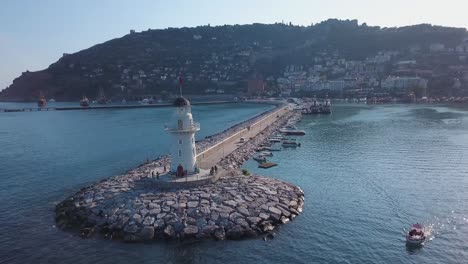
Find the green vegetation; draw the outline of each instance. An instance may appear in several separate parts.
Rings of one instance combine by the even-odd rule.
[[[157,98],[165,98],[177,93],[178,77],[182,72],[185,80],[184,91],[187,94],[221,95],[226,94],[244,94],[247,89],[247,80],[256,75],[268,80],[269,95],[275,95],[279,93],[276,87],[276,78],[282,77],[285,67],[292,65],[302,65],[309,68],[320,62],[314,60],[327,54],[349,60],[364,60],[382,51],[399,51],[407,60],[430,50],[430,44],[438,43],[454,49],[467,35],[466,29],[434,26],[426,24],[399,28],[370,27],[365,24],[359,25],[357,20],[341,20],[331,19],[317,24],[304,27],[279,23],[273,24],[229,25],[213,27],[205,26],[190,28],[170,28],[162,30],[151,30],[126,35],[89,48],[73,54],[66,54],[47,69],[37,72],[26,72],[14,81],[12,85],[0,93],[0,99],[36,100],[40,90],[49,98],[61,100],[79,100],[83,94],[91,98],[97,97],[99,88],[103,88],[107,97],[132,99],[150,96]],[[410,50],[416,47],[420,53],[412,54]],[[333,73],[329,73],[328,78],[333,78]],[[439,58],[430,63],[438,63]]]

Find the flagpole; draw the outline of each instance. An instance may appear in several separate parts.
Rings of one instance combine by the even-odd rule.
[[[179,83],[180,97],[182,97],[182,87],[183,81],[181,73],[179,76]]]

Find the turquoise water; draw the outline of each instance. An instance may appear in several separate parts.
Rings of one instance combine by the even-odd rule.
[[[388,106],[366,107],[355,105],[336,107],[333,116],[306,116],[298,126],[309,133],[299,139],[303,147],[277,153],[269,160],[279,163],[278,167],[267,170],[257,169],[255,161],[250,161],[243,166],[254,172],[268,175],[294,183],[302,187],[306,195],[304,213],[295,221],[281,230],[278,239],[272,242],[278,249],[279,254],[284,253],[302,263],[468,263],[468,112],[446,107],[418,106]],[[423,223],[428,229],[430,239],[422,249],[412,249],[405,246],[404,234],[409,225],[416,222]],[[287,239],[290,243],[283,243],[282,239]]]
[[[275,153],[271,159],[280,166],[267,170],[257,169],[254,161],[246,162],[245,167],[251,171],[285,180],[300,186],[305,191],[306,201],[303,214],[279,230],[275,239],[265,241],[257,239],[237,241],[169,242],[160,242],[149,244],[132,244],[94,239],[85,240],[54,228],[54,204],[89,183],[124,171],[137,165],[147,158],[153,158],[168,151],[168,137],[162,129],[170,114],[170,108],[149,109],[15,113],[0,113],[0,212],[0,263],[281,263],[468,263],[468,110],[429,106],[335,106],[333,116],[306,116],[298,126],[307,131],[307,135],[299,138],[303,147]],[[221,131],[269,107],[259,105],[217,105],[193,107],[194,116],[203,125],[198,138]],[[412,222],[421,222],[430,228],[430,240],[421,250],[405,248],[404,231]]]

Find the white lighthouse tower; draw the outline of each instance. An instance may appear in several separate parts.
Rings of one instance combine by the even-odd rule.
[[[181,96],[174,101],[173,105],[176,109],[171,121],[166,127],[166,131],[168,131],[172,137],[171,146],[171,165],[170,170],[180,176],[183,171],[183,175],[196,173],[196,158],[195,137],[195,133],[200,130],[200,124],[193,121],[190,103],[187,99]]]

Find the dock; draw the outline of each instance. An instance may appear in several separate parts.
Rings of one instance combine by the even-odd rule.
[[[45,111],[61,111],[84,110],[101,110],[120,109],[124,109],[147,108],[155,108],[172,107],[172,104],[168,103],[166,104],[155,104],[141,105],[137,104],[131,105],[116,105],[94,106],[90,106],[84,107],[80,106],[72,107],[38,107],[16,108],[6,108],[0,109],[0,112],[22,112]],[[208,105],[219,104],[238,103],[238,101],[211,101],[209,102],[192,102],[191,105]]]

